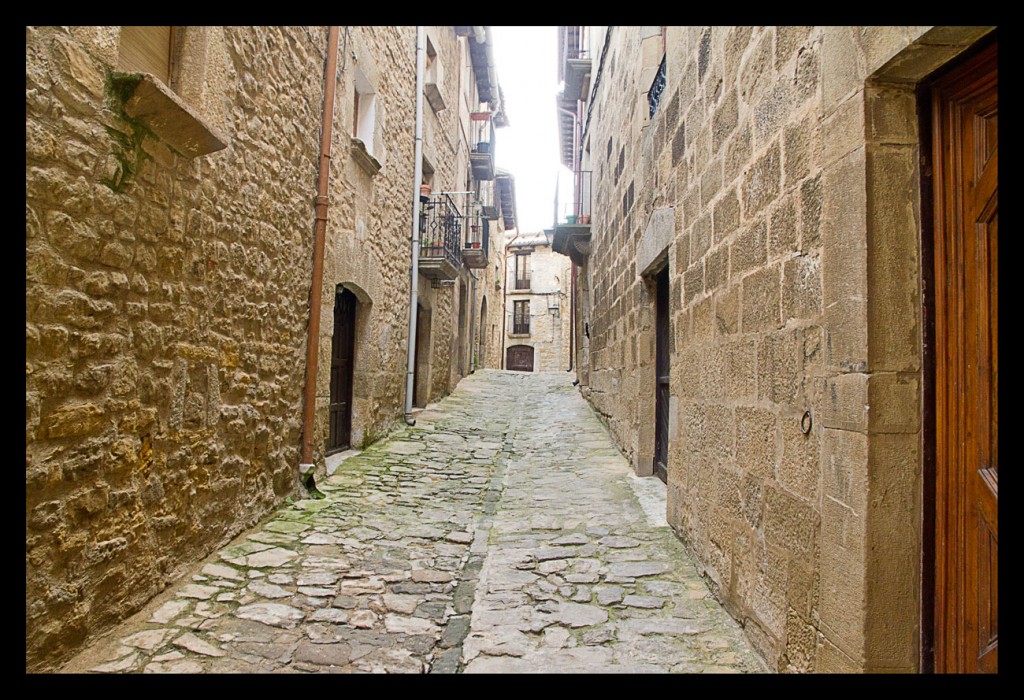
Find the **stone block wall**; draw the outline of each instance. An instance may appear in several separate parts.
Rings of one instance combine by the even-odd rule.
[[[35,671],[52,669],[93,635],[134,611],[172,579],[180,562],[194,561],[264,515],[294,488],[298,456],[315,191],[326,28],[226,27],[185,28],[189,49],[180,63],[179,96],[231,141],[223,151],[191,159],[177,154],[123,114],[109,76],[117,63],[120,27],[28,27],[26,33],[26,668]]]
[[[954,32],[923,27],[667,27],[663,43],[661,27],[614,27],[595,79],[586,137],[594,176],[593,251],[587,269],[590,300],[589,388],[591,400],[639,471],[650,462],[654,446],[654,287],[651,275],[667,263],[669,269],[672,343],[668,513],[669,523],[693,549],[713,586],[770,664],[785,671],[915,670],[918,664],[920,586],[921,266],[916,82],[985,34],[988,28],[961,28]],[[651,116],[647,93],[665,51],[667,84]]]

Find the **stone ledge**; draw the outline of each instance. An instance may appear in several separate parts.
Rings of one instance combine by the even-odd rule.
[[[151,74],[140,73],[141,79],[124,106],[126,115],[142,122],[163,142],[181,155],[190,158],[206,155],[226,148],[230,142],[230,138],[208,123],[178,96]]]
[[[371,154],[367,150],[365,144],[361,139],[353,137],[351,143],[351,147],[350,151],[353,158],[371,177],[377,174],[382,167],[380,162]]]

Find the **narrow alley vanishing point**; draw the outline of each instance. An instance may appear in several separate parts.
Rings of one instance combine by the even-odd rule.
[[[664,505],[642,508],[636,479],[597,418],[563,373],[518,374],[485,369],[462,380],[456,392],[420,414],[417,424],[345,461],[321,487],[327,498],[292,503],[200,564],[190,578],[185,578],[63,668],[64,672],[480,672],[766,672],[738,625],[714,600],[681,544],[664,522]]]

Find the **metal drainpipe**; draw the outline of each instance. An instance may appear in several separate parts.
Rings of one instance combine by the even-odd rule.
[[[308,326],[302,433],[303,437],[299,470],[301,474],[306,474],[314,469],[313,459],[314,421],[318,356],[325,241],[327,220],[331,149],[337,70],[339,27],[330,26],[328,36],[328,48],[324,78],[325,88],[322,115],[321,144],[319,163],[318,190],[315,202],[314,254],[310,299],[310,318]]]
[[[471,307],[469,337],[470,353],[469,374],[474,373],[476,368],[475,337],[476,312],[477,304],[476,298],[477,278],[471,269],[469,272],[471,279],[470,303]]]
[[[570,316],[569,366],[566,372],[572,372],[574,365],[574,339],[576,327],[575,322],[576,277],[577,269],[575,261],[571,261],[571,269]]]
[[[418,283],[420,196],[420,187],[422,176],[423,104],[425,61],[425,31],[423,26],[418,26],[416,42],[416,93],[413,204],[411,249],[410,287],[410,302],[409,311],[406,390],[405,407],[405,423],[411,426],[416,422],[412,417],[413,394],[415,377],[418,288]]]

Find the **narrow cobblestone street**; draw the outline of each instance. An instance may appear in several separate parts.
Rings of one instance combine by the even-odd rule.
[[[346,460],[320,488],[327,498],[292,503],[197,566],[193,575],[168,588],[139,613],[67,664],[63,672],[231,673],[264,672],[446,673],[465,672],[766,672],[766,668],[746,642],[738,625],[712,598],[684,548],[664,522],[664,502],[657,503],[659,483],[637,479],[566,373],[526,374],[482,370],[464,379],[453,394],[421,413],[416,424]]]

